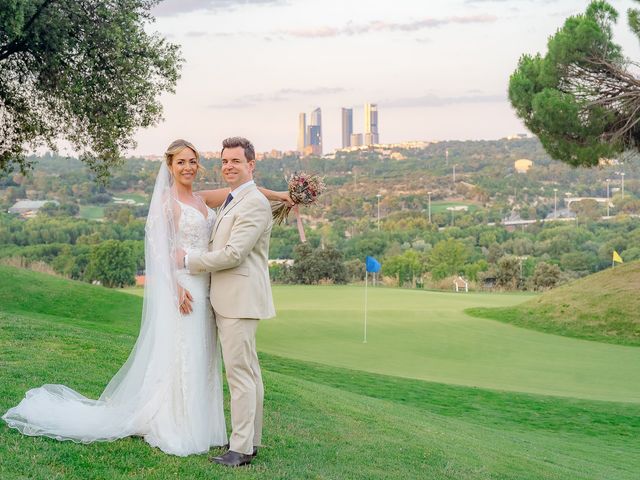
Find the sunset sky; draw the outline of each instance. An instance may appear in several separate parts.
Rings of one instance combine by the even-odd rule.
[[[217,150],[223,138],[240,134],[253,140],[258,151],[296,149],[297,114],[321,106],[325,154],[340,145],[340,107],[354,107],[354,132],[363,132],[363,103],[378,103],[380,142],[387,143],[411,140],[494,139],[526,131],[511,109],[506,96],[508,79],[522,53],[545,52],[547,38],[561,26],[567,16],[585,11],[587,0],[399,0],[393,1],[351,0],[166,0],[153,10],[158,20],[149,27],[180,45],[185,62],[175,94],[162,96],[165,120],[157,126],[138,133],[136,154],[158,154],[176,137],[188,138],[202,150]],[[626,9],[639,3],[627,0],[609,2],[621,13],[615,36],[629,57],[640,60],[640,45],[626,27]]]

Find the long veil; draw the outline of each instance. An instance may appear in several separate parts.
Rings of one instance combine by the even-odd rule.
[[[56,439],[87,443],[97,441],[109,441],[132,435],[145,435],[145,428],[158,410],[176,369],[170,368],[176,356],[178,325],[181,319],[179,311],[175,259],[177,236],[174,219],[175,195],[172,186],[172,178],[167,165],[163,161],[156,180],[145,229],[145,252],[146,272],[144,298],[140,332],[134,347],[126,362],[108,384],[98,400],[92,400],[65,386],[49,384],[28,391],[20,404],[10,410],[2,417],[8,425],[27,435],[48,436]]]

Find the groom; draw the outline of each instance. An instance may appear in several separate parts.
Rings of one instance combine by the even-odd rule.
[[[263,386],[257,354],[255,338],[259,320],[275,316],[268,270],[268,255],[272,221],[271,209],[268,201],[257,188],[253,180],[253,172],[255,168],[255,151],[250,141],[240,136],[224,139],[222,151],[222,175],[232,191],[218,214],[209,244],[209,252],[198,255],[188,255],[184,257],[184,266],[192,273],[211,272],[211,289],[210,298],[214,310],[231,397],[231,417],[232,431],[228,450],[224,455],[212,458],[213,462],[228,466],[248,465],[257,454],[257,447],[261,444],[263,401]]]

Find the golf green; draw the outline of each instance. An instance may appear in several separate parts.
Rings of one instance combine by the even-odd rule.
[[[542,333],[495,321],[470,317],[463,312],[465,308],[512,306],[532,297],[522,294],[453,293],[379,288],[368,288],[368,320],[367,343],[363,343],[364,305],[364,287],[320,286],[275,286],[274,293],[278,317],[261,322],[258,336],[258,349],[263,352],[335,366],[416,379],[495,389],[581,398],[640,403],[640,348],[607,344]]]

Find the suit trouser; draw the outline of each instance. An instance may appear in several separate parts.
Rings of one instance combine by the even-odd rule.
[[[253,447],[261,445],[264,389],[256,349],[256,333],[259,320],[255,319],[241,319],[225,317],[216,312],[215,314],[217,327],[221,344],[230,395],[232,433],[230,439],[230,450],[241,453],[252,454]]]

